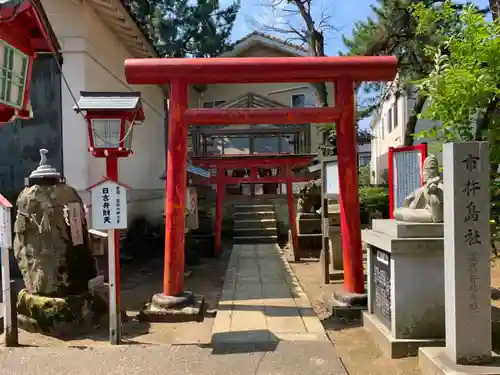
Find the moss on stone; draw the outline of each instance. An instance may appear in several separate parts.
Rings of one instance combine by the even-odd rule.
[[[36,322],[39,330],[44,333],[49,334],[57,333],[61,327],[77,326],[81,326],[91,321],[94,322],[101,319],[107,313],[107,304],[102,298],[89,292],[87,292],[77,295],[72,295],[62,298],[42,296],[28,293],[24,288],[18,295],[18,313]]]

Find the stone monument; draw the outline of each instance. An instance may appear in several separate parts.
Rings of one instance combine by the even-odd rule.
[[[419,364],[423,375],[452,374],[500,374],[500,360],[498,356],[492,356],[492,335],[490,285],[491,268],[490,259],[491,254],[489,221],[490,217],[490,200],[488,142],[463,142],[445,144],[443,152],[444,170],[444,199],[445,227],[444,251],[446,338],[446,348],[435,347],[419,348]]]
[[[95,324],[107,313],[107,302],[97,294],[89,290],[89,282],[97,276],[96,264],[92,254],[91,245],[82,201],[76,190],[61,181],[61,175],[47,163],[47,150],[40,150],[41,160],[39,166],[29,177],[29,186],[22,191],[17,200],[17,214],[14,227],[15,236],[13,246],[16,259],[24,280],[25,289],[21,290],[18,297],[18,309],[20,326],[27,330],[57,335],[73,332],[78,328],[87,327],[86,323]]]
[[[443,185],[439,172],[439,165],[437,159],[431,155],[424,161],[424,186],[418,189],[406,198],[404,206],[393,211],[397,220],[373,220],[371,229],[362,231],[362,240],[367,243],[368,273],[368,311],[363,314],[364,325],[372,333],[383,352],[392,358],[397,358],[417,355],[419,346],[439,346],[444,344],[445,332],[443,237]]]

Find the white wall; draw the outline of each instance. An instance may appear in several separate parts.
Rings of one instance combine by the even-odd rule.
[[[158,86],[128,86],[124,74],[124,60],[132,56],[88,4],[85,0],[80,4],[66,0],[42,0],[55,32],[62,45],[64,58],[63,71],[74,95],[78,100],[81,90],[94,91],[141,91],[146,121],[134,129],[132,147],[134,154],[119,161],[119,180],[133,189],[128,195],[129,205],[129,219],[141,213],[153,218],[160,218],[163,210],[164,184],[158,177],[165,171],[163,93]],[[64,171],[68,183],[80,191],[83,199],[88,203],[88,195],[84,190],[92,184],[100,180],[105,173],[105,160],[92,157],[88,152],[88,136],[86,124],[73,110],[74,103],[67,89],[63,87],[63,137]]]
[[[409,97],[406,92],[402,92],[397,101],[394,94],[395,87],[390,85],[391,89],[383,102],[379,112],[375,114],[372,120],[372,130],[373,138],[371,142],[371,184],[378,184],[386,182],[388,163],[388,149],[391,147],[398,147],[404,145],[404,139],[407,122],[412,113],[415,99],[411,96]],[[440,124],[438,122],[418,119],[416,126],[415,134]],[[397,119],[393,120],[393,127],[391,131],[389,128],[389,112],[394,110],[397,105]],[[435,141],[432,139],[425,139],[415,138],[414,144],[430,143]]]

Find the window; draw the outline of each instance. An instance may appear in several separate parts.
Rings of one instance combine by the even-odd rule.
[[[203,108],[213,108],[223,104],[227,102],[224,100],[217,100],[215,101],[209,101],[203,102]]]
[[[393,129],[393,111],[391,107],[388,112],[387,119],[387,123],[388,133],[391,133]]]
[[[393,107],[394,129],[398,127],[399,120],[398,118],[399,116],[398,111],[398,107],[399,97],[396,97]]]
[[[24,91],[26,84],[28,65],[29,59],[27,55],[12,47],[0,39],[0,103],[15,108],[22,108],[24,103]]]
[[[359,155],[359,167],[361,167],[365,166],[370,165],[371,157],[370,155]]]
[[[306,103],[306,99],[305,94],[293,94],[291,97],[291,106],[295,108],[301,108],[305,107]]]

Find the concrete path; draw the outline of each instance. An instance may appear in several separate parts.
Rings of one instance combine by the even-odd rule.
[[[310,303],[281,252],[277,244],[234,244],[212,332],[212,344],[241,343],[265,343],[283,341],[328,341],[326,334]]]
[[[313,342],[303,342],[299,343],[283,342],[273,350],[253,345],[239,346],[237,351],[227,348],[218,350],[191,345],[117,346],[119,347],[101,346],[90,348],[61,347],[45,348],[24,347],[7,350],[0,348],[0,375],[159,375],[163,374],[176,375],[300,375],[308,374],[321,375],[347,375],[342,363],[338,360],[332,346],[325,343]]]

